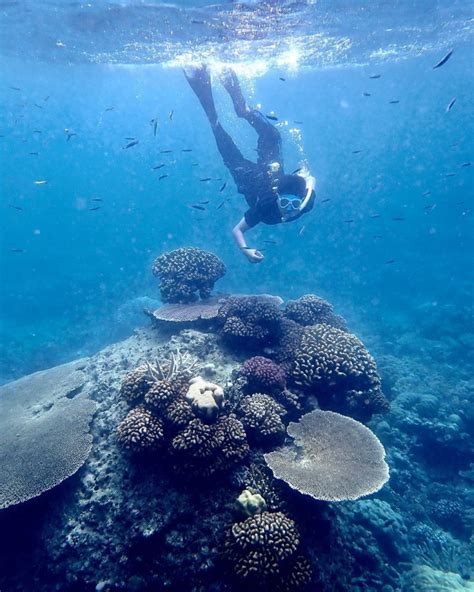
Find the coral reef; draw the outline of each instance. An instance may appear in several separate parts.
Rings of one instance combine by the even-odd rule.
[[[241,401],[238,409],[238,413],[249,439],[253,442],[260,444],[276,443],[284,438],[285,432],[285,426],[282,419],[286,412],[284,408],[271,397],[265,394],[256,393],[254,394],[245,396]]]
[[[286,379],[284,371],[274,362],[270,359],[262,356],[255,356],[245,361],[240,370],[239,375],[245,378],[247,382],[246,389],[248,393],[253,393],[262,391],[266,393],[271,393],[280,392],[285,389],[286,383]]]
[[[298,423],[290,423],[287,430],[289,435],[295,439],[294,446],[286,446],[264,455],[265,460],[275,476],[283,480],[296,490],[319,500],[333,501],[354,500],[379,490],[387,481],[389,477],[388,466],[384,460],[385,450],[375,435],[365,426],[359,422],[334,412],[317,410],[303,416]]]
[[[184,303],[191,302],[199,297],[203,299],[209,298],[215,282],[225,274],[226,268],[222,261],[214,254],[197,248],[181,248],[162,254],[153,263],[153,274],[160,278],[160,292],[162,301],[168,303]]]
[[[313,294],[309,294],[301,297],[296,300],[289,300],[286,304],[284,311],[285,316],[303,326],[321,324],[325,324],[346,331],[347,327],[345,320],[341,316],[337,315],[333,312],[333,306],[325,300]]]
[[[381,383],[374,360],[359,339],[354,335],[320,323],[306,328],[295,352],[292,373],[296,385],[313,389],[321,405],[360,418],[368,418],[371,414],[388,410],[389,405],[381,391]]]
[[[220,333],[225,341],[235,346],[246,350],[261,349],[266,346],[270,346],[278,341],[280,334],[280,326],[283,315],[278,306],[267,299],[256,296],[230,297],[220,307],[217,319],[220,325]]]
[[[300,543],[299,533],[294,522],[287,516],[281,512],[271,512],[265,511],[234,524],[227,530],[225,545],[226,556],[235,574],[247,585],[263,585],[275,590],[300,590],[310,583],[311,577],[311,570],[308,562],[301,556],[297,554]]]
[[[120,390],[120,395],[129,402],[133,403],[141,401],[152,385],[153,381],[150,375],[148,366],[144,364],[134,370],[126,374],[122,382]]]

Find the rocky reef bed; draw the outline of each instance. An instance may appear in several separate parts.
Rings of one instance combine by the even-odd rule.
[[[37,591],[138,591],[229,592],[255,587],[265,591],[420,591],[472,590],[472,511],[468,510],[474,487],[472,379],[467,369],[429,365],[429,355],[404,357],[402,347],[386,349],[373,338],[379,365],[328,303],[313,294],[284,304],[272,297],[235,296],[199,301],[192,295],[201,289],[206,297],[212,284],[195,272],[192,284],[166,284],[171,308],[150,312],[155,325],[86,359],[30,376],[0,388],[2,475],[0,479],[0,588],[2,592]],[[212,258],[208,261],[214,279],[223,272]],[[168,260],[160,260],[159,273],[168,273]],[[182,301],[183,294],[191,301],[188,309]]]

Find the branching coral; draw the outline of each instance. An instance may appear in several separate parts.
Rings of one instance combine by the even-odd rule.
[[[226,533],[225,548],[226,557],[232,566],[233,570],[237,577],[247,584],[262,585],[270,587],[275,590],[299,590],[309,583],[311,574],[308,563],[296,554],[300,543],[299,534],[294,522],[282,512],[272,512],[264,511],[233,525]]]
[[[117,438],[120,444],[125,448],[137,451],[147,449],[156,448],[163,443],[164,435],[164,428],[163,423],[160,419],[156,417],[142,405],[131,410],[125,418],[117,428]]]
[[[239,374],[245,378],[247,382],[246,390],[250,393],[253,393],[262,391],[267,393],[280,392],[285,388],[286,384],[285,373],[277,364],[268,358],[261,356],[255,356],[245,361],[240,370]]]
[[[153,265],[153,274],[159,277],[161,298],[163,302],[178,303],[186,303],[197,299],[197,293],[204,299],[209,297],[216,281],[225,274],[226,268],[222,261],[215,254],[196,248],[190,248],[186,247],[162,254],[155,261]]]
[[[303,296],[296,300],[291,300],[287,302],[284,313],[287,318],[291,319],[304,326],[319,324],[323,323],[343,330],[348,330],[345,321],[341,316],[337,315],[333,312],[333,308],[331,304],[325,300],[313,294]]]
[[[271,397],[265,394],[255,393],[255,394],[244,397],[240,404],[238,412],[245,429],[250,439],[255,442],[262,444],[283,439],[285,432],[285,427],[281,419],[286,413],[284,408]]]
[[[305,328],[302,338],[295,352],[292,371],[293,379],[297,385],[313,389],[323,405],[330,405],[340,411],[363,418],[369,417],[373,413],[381,412],[388,409],[388,403],[380,390],[381,383],[374,360],[359,339],[354,335],[326,325],[322,324]]]
[[[231,297],[226,300],[219,309],[218,318],[220,325],[220,332],[223,338],[234,345],[249,349],[273,344],[278,340],[280,333],[280,326],[283,315],[279,308],[274,304],[266,299],[262,299],[257,296],[250,296],[246,297]]]

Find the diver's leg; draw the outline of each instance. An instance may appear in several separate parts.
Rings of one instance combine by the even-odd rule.
[[[185,68],[184,71],[185,76],[189,84],[199,100],[212,126],[216,125],[218,121],[217,114],[213,97],[209,70],[205,65],[198,67]]]
[[[246,119],[254,128],[258,135],[258,141],[257,148],[259,164],[269,164],[273,162],[277,162],[282,165],[281,137],[277,128],[260,112],[248,106],[243,95],[237,76],[233,70],[227,69],[221,79],[222,83],[229,94],[233,103],[235,111],[238,117]]]

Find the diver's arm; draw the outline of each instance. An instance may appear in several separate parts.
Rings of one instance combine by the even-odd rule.
[[[237,245],[241,251],[247,258],[250,262],[255,263],[262,261],[264,257],[258,250],[254,249],[248,247],[245,240],[244,233],[250,229],[245,219],[246,218],[242,218],[232,231],[234,239]]]
[[[304,199],[304,203],[305,202],[309,201],[309,197],[310,197],[315,188],[316,181],[315,177],[311,176],[307,176],[305,180],[306,184],[306,194]]]

